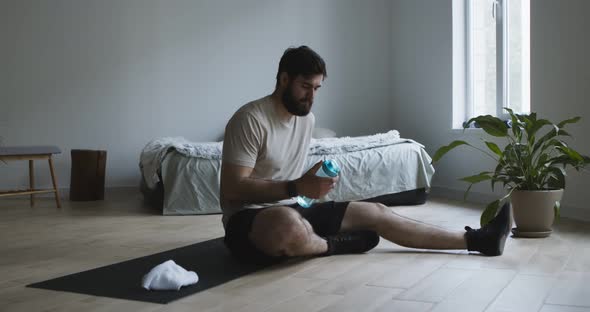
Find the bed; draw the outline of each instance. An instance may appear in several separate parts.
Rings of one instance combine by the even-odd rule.
[[[434,171],[430,157],[426,152],[423,145],[410,139],[401,138],[398,131],[392,130],[388,132],[367,136],[312,139],[307,160],[308,169],[320,160],[333,159],[341,165],[341,174],[337,187],[321,200],[350,201],[360,200],[384,203],[389,206],[421,204],[425,202]],[[219,201],[219,189],[222,142],[192,143],[183,138],[168,138],[155,139],[147,143],[140,156],[140,169],[142,174],[141,189],[147,204],[158,209],[163,215],[187,215],[221,213]]]

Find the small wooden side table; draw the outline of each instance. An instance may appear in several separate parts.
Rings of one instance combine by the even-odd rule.
[[[0,191],[0,197],[22,195],[30,195],[30,203],[32,208],[35,202],[34,198],[34,194],[47,193],[54,193],[56,202],[58,208],[61,208],[60,198],[57,187],[57,182],[52,159],[52,155],[61,153],[61,150],[56,146],[0,146],[0,160],[4,161],[23,160],[29,160],[29,189],[23,190]],[[35,189],[34,172],[34,160],[41,160],[46,158],[48,161],[50,171],[53,185],[53,189]]]

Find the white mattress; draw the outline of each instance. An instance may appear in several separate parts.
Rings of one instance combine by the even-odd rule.
[[[323,200],[347,201],[364,199],[421,188],[429,188],[434,169],[431,164],[431,159],[420,144],[413,142],[406,142],[350,152],[326,155],[308,155],[308,168],[321,159],[334,159],[341,165],[341,173],[339,183]],[[221,160],[186,156],[176,151],[171,151],[165,157],[161,166],[161,173],[164,186],[164,194],[163,215],[178,215],[220,213],[219,190]]]

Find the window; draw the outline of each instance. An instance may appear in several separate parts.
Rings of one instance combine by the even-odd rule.
[[[488,114],[501,117],[508,116],[502,107],[508,107],[517,112],[525,113],[530,111],[530,0],[453,0],[453,128],[462,128],[462,123],[475,116]]]

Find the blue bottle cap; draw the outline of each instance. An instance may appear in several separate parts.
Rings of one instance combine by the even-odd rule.
[[[323,163],[322,168],[325,173],[329,176],[332,177],[337,177],[341,169],[340,168],[336,161],[332,160],[325,160]]]

